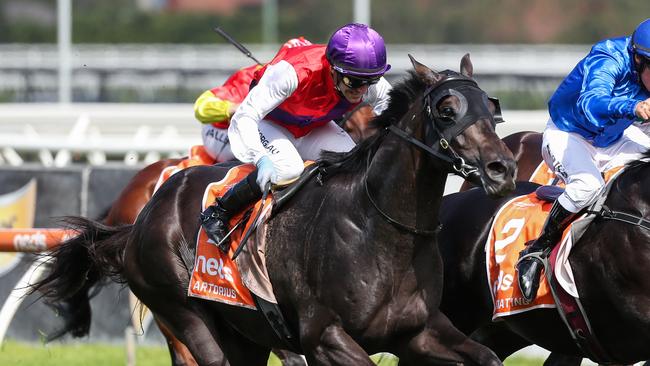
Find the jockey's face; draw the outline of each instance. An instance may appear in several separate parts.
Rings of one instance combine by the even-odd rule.
[[[635,55],[635,61],[636,63],[641,65],[641,71],[640,76],[641,82],[645,88],[646,90],[650,91],[650,60],[644,57],[638,56],[640,55]]]
[[[333,70],[332,71],[332,76],[335,82],[336,87],[347,100],[351,103],[357,103],[361,102],[363,95],[367,93],[369,86],[378,82],[379,78],[364,79],[343,75]]]

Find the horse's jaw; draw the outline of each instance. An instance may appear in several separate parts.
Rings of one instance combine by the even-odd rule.
[[[489,196],[494,198],[498,198],[506,196],[514,191],[516,187],[516,185],[514,177],[510,177],[507,179],[502,179],[494,180],[490,178],[486,179],[484,174],[481,174],[481,180],[482,186],[484,190]]]

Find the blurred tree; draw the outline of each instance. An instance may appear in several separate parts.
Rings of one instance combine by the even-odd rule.
[[[468,0],[372,0],[372,26],[378,30],[389,43],[592,43],[605,37],[629,34],[637,24],[650,15],[650,1],[626,0],[611,1],[605,0],[484,0],[480,2]],[[73,41],[77,43],[214,43],[223,41],[212,33],[211,27],[219,25],[244,43],[261,43],[261,9],[259,5],[242,6],[232,15],[211,15],[198,12],[142,11],[136,5],[137,0],[73,0]],[[316,42],[324,42],[337,27],[353,20],[353,0],[324,1],[320,0],[278,0],[280,40],[302,35]],[[1,0],[0,5],[0,42],[49,43],[56,41],[56,24],[42,20],[56,14],[56,2],[52,0]],[[39,9],[48,9],[47,17]]]
[[[279,39],[282,40],[302,35],[313,42],[320,43],[325,43],[333,31],[352,20],[352,0],[327,1],[311,0],[294,1],[286,0],[280,0],[278,4],[280,20],[279,25]]]
[[[17,42],[56,42],[56,32],[52,31],[56,24],[56,6],[52,1],[42,0],[2,0],[0,3],[0,42],[6,43]]]

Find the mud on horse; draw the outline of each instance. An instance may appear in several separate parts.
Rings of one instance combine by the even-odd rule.
[[[448,172],[454,168],[464,173],[478,172],[485,191],[501,196],[514,188],[514,158],[494,133],[494,120],[484,93],[471,78],[472,66],[467,55],[461,62],[461,74],[449,71],[438,73],[412,59],[415,70],[410,77],[392,91],[390,106],[374,122],[383,130],[347,153],[329,155],[320,163],[327,173],[324,186],[310,180],[276,215],[251,237],[250,246],[260,239],[267,242],[266,263],[278,302],[291,328],[297,331],[301,350],[312,365],[374,365],[366,352],[388,351],[398,356],[402,365],[431,365],[455,363],[498,365],[500,360],[489,350],[460,333],[438,309],[442,286],[442,264],[436,240],[438,210]],[[89,300],[84,291],[85,272],[91,277],[111,276],[115,280],[126,281],[134,293],[190,350],[199,365],[252,365],[266,362],[270,348],[283,346],[260,312],[186,297],[192,265],[195,239],[199,226],[196,217],[205,187],[226,173],[226,168],[218,166],[189,168],[171,177],[145,207],[133,225],[110,227],[80,218],[76,221],[82,234],[64,243],[54,254],[52,273],[34,286],[55,302],[65,302],[74,309]]]

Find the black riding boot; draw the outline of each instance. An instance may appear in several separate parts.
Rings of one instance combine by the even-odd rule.
[[[556,201],[553,205],[539,237],[531,244],[527,245],[525,249],[520,252],[519,257],[520,258],[516,265],[519,286],[523,296],[526,300],[531,301],[536,297],[539,284],[539,279],[543,265],[539,258],[531,256],[522,259],[525,255],[535,254],[542,258],[546,258],[559,240],[564,230],[576,214],[565,209]]]
[[[227,253],[230,247],[230,239],[225,237],[228,232],[228,223],[231,217],[250,204],[261,198],[262,193],[256,181],[257,175],[257,170],[255,170],[244,179],[236,184],[221,197],[216,200],[214,204],[205,209],[200,215],[201,224],[205,230],[209,238],[214,241],[223,252]]]

